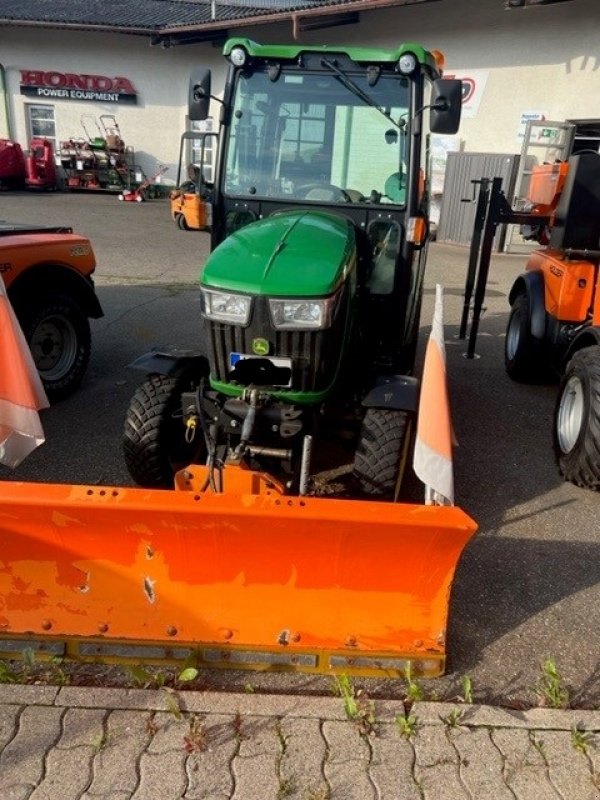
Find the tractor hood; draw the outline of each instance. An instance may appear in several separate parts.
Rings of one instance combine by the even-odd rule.
[[[201,281],[202,286],[255,295],[282,296],[327,296],[337,288],[355,261],[356,240],[353,226],[350,221],[335,215],[317,211],[291,211],[277,214],[248,225],[232,234],[213,251],[204,268]]]

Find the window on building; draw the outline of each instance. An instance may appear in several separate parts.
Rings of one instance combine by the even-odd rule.
[[[27,126],[29,139],[36,138],[45,138],[51,140],[55,149],[57,144],[56,139],[56,125],[54,111],[54,106],[48,105],[29,104],[26,106],[27,122]]]

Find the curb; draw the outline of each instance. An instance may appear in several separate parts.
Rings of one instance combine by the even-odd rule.
[[[172,711],[174,696],[181,711],[191,713],[241,714],[262,717],[298,718],[343,721],[347,720],[342,698],[332,697],[261,694],[243,694],[230,692],[170,691],[166,690],[44,686],[11,684],[1,684],[0,689],[0,705],[22,705],[98,709],[116,709],[138,711]],[[575,729],[600,732],[600,711],[546,709],[514,710],[483,705],[417,701],[412,705],[411,712],[421,726],[435,726],[448,725],[448,718],[458,727],[569,731]],[[404,716],[405,709],[403,701],[385,700],[374,700],[376,720],[382,723],[392,723],[398,715]]]

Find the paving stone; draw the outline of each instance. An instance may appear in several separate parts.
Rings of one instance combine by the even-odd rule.
[[[234,778],[234,793],[231,800],[247,800],[252,797],[261,798],[276,798],[280,786],[278,766],[282,751],[278,729],[278,720],[259,717],[244,717],[241,725],[239,749],[232,762],[232,770]]]
[[[600,796],[600,785],[595,785],[593,781],[593,770],[591,761],[587,753],[594,747],[594,740],[589,738],[585,753],[578,751],[574,746],[571,732],[557,731],[547,731],[539,735],[543,741],[544,754],[548,765],[548,772],[551,783],[564,798],[577,798],[577,800],[598,800]]]
[[[416,757],[414,770],[415,776],[424,793],[425,800],[462,800],[468,795],[460,780],[459,774],[458,755],[448,740],[446,732],[446,726],[438,725],[422,727],[413,739]]]
[[[66,709],[62,721],[62,731],[61,736],[55,746],[60,749],[69,749],[74,747],[85,746],[98,750],[104,745],[105,734],[104,727],[104,720],[106,716],[106,711],[98,709],[75,709]]]
[[[494,800],[514,800],[514,796],[506,784],[503,777],[504,761],[502,756],[492,741],[488,730],[481,728],[471,729],[463,727],[458,727],[448,734],[459,756],[459,776],[467,790],[473,798],[494,798]]]
[[[18,726],[18,718],[21,707],[16,705],[0,706],[0,753],[17,732]]]
[[[27,800],[29,799],[34,788],[33,786],[18,785],[18,786],[7,787],[2,789],[2,800]]]
[[[179,752],[185,752],[185,744],[184,737],[190,732],[190,719],[189,715],[182,715],[178,718],[172,714],[164,713],[160,712],[155,714],[153,718],[153,725],[155,728],[155,732],[147,748],[149,754],[156,754],[165,753],[170,751]]]
[[[31,706],[24,709],[19,718],[19,727],[17,733],[0,754],[0,797],[4,798],[9,787],[30,784],[35,787],[44,775],[46,755],[58,740],[62,732],[61,719],[65,709],[48,706]]]
[[[284,751],[279,764],[279,772],[281,780],[287,782],[290,798],[305,798],[325,791],[327,787],[323,771],[323,764],[325,760],[327,747],[326,742],[321,732],[321,722],[316,719],[292,719],[288,717],[281,720],[280,727],[280,733],[284,743]]]
[[[505,758],[504,775],[505,782],[512,791],[517,800],[529,800],[542,798],[546,800],[554,800],[558,798],[563,799],[550,782],[544,754],[544,739],[543,732],[532,732],[522,729],[513,730],[499,729],[491,732],[491,739]]]
[[[30,800],[78,800],[89,785],[92,777],[92,762],[96,749],[91,745],[62,749],[56,746],[47,754],[45,775],[39,784],[31,795]]]
[[[413,769],[415,760],[415,753],[411,742],[401,736],[396,725],[387,724],[377,726],[377,736],[369,739],[372,750],[370,770],[371,778],[378,792],[378,798],[393,800],[398,797],[404,800],[421,800],[421,794],[415,782]]]
[[[186,800],[229,800],[234,790],[234,781],[232,769],[232,761],[238,750],[239,744],[234,727],[234,715],[211,714],[203,722],[206,739],[205,749],[189,753],[185,763],[187,782],[187,788],[184,796]]]
[[[151,713],[138,711],[122,710],[114,710],[109,713],[105,723],[105,739],[103,747],[96,753],[92,766],[92,781],[87,793],[81,800],[103,797],[117,800],[120,793],[129,798],[138,784],[138,767],[140,758],[151,738]]]
[[[328,747],[328,754],[324,766],[324,773],[331,790],[331,800],[375,800],[377,792],[369,773],[371,758],[370,744],[359,732],[357,725],[349,721],[340,722],[334,721],[325,721],[322,725],[322,731]]]
[[[184,795],[187,782],[185,768],[186,753],[182,745],[178,751],[171,751],[156,753],[144,752],[140,759],[139,769],[140,773],[139,784],[130,800],[180,800]]]
[[[60,687],[23,684],[0,684],[0,705],[8,704],[11,705],[17,704],[24,705],[53,705]]]

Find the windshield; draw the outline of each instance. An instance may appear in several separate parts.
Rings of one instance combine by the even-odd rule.
[[[328,202],[404,203],[406,166],[404,162],[406,142],[405,122],[408,118],[408,80],[399,76],[381,76],[374,87],[369,86],[364,72],[348,74],[357,91],[334,75],[320,73],[304,74],[283,71],[276,81],[271,81],[266,72],[240,73],[237,80],[234,107],[226,157],[224,192],[231,196],[258,196],[285,200],[300,199]],[[362,91],[378,108],[372,106],[359,96]]]

